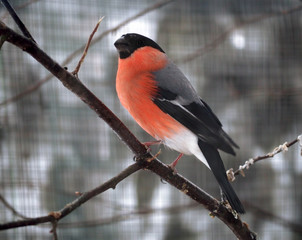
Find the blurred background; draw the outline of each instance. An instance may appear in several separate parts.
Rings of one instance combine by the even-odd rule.
[[[76,53],[68,62],[63,62],[84,45],[101,15],[105,17],[95,36],[96,42],[91,47],[78,76],[129,128],[142,141],[153,140],[132,119],[120,104],[115,91],[115,76],[117,68],[117,53],[112,43],[124,33],[136,32],[154,39],[179,66],[203,98],[220,118],[226,131],[241,146],[236,157],[222,154],[227,169],[236,168],[250,158],[267,153],[286,141],[294,140],[302,131],[302,30],[302,2],[297,0],[265,0],[261,1],[219,0],[161,1],[163,5],[153,6],[158,2],[145,0],[112,1],[50,0],[11,0],[12,4],[41,48],[57,61],[73,71],[81,55]],[[20,213],[28,217],[37,217],[62,208],[76,198],[75,193],[87,191],[103,183],[133,163],[133,154],[103,121],[79,99],[71,93],[55,78],[47,78],[49,73],[30,56],[6,42],[0,51],[0,195]],[[115,190],[109,190],[86,203],[59,223],[58,230],[59,239],[116,239],[168,240],[173,239],[235,239],[233,233],[216,218],[211,218],[208,211],[168,184],[161,183],[159,177],[147,171],[141,171],[132,175],[119,184]],[[299,145],[295,144],[286,152],[258,163],[246,172],[246,178],[239,176],[233,185],[248,212],[241,218],[263,239],[302,239],[302,162]],[[193,157],[187,156],[178,163],[178,172],[214,196],[220,198],[218,185],[211,173],[204,165]],[[50,223],[0,232],[0,239],[52,239]],[[161,146],[155,146],[151,152],[163,151],[159,158],[166,163],[171,163],[178,154]],[[19,219],[0,201],[0,223]],[[9,27],[19,30],[1,4],[0,17]],[[126,21],[140,12],[144,13],[123,26],[100,37],[102,33]]]

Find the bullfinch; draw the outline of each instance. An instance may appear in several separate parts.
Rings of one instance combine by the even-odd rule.
[[[158,141],[170,148],[181,153],[171,166],[174,167],[183,154],[193,155],[205,164],[212,171],[231,207],[239,213],[245,213],[244,208],[228,180],[225,168],[219,153],[218,149],[230,154],[235,155],[234,147],[238,148],[237,144],[225,133],[219,120],[208,105],[198,95],[186,77],[180,70],[167,56],[162,48],[154,41],[144,36],[134,33],[130,33],[123,35],[114,43],[119,55],[118,67],[116,79],[116,89],[120,102],[129,112],[135,120],[141,127]]]

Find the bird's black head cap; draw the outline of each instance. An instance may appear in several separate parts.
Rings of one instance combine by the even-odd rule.
[[[136,50],[143,47],[147,46],[152,47],[164,53],[162,49],[157,43],[150,39],[146,37],[139,34],[133,33],[129,33],[121,36],[114,44],[118,51],[121,59],[124,59],[130,56]]]

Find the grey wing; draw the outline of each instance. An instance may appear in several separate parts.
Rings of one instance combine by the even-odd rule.
[[[174,63],[169,63],[166,67],[153,73],[158,87],[158,91],[156,96],[154,96],[153,101],[161,110],[168,114],[187,128],[197,135],[199,139],[211,145],[217,149],[220,149],[228,153],[235,155],[235,153],[232,147],[238,147],[236,143],[223,131],[221,122],[219,120],[208,105],[199,97],[189,81]]]

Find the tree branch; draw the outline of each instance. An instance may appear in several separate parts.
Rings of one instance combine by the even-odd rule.
[[[244,170],[248,170],[251,166],[257,162],[265,159],[272,158],[277,154],[281,152],[285,152],[289,150],[287,149],[297,143],[298,141],[301,148],[301,152],[300,153],[302,157],[302,134],[295,139],[288,143],[286,142],[281,145],[280,145],[273,150],[273,151],[268,153],[264,155],[258,156],[250,159],[246,161],[244,165],[240,165],[238,169],[234,171],[233,168],[230,169],[226,171],[229,181],[235,181],[235,176],[241,174],[244,178],[245,176]]]
[[[0,229],[4,229],[28,225],[32,225],[44,222],[51,222],[55,219],[58,220],[65,216],[85,202],[90,198],[110,188],[114,188],[117,183],[131,174],[129,168],[134,172],[142,168],[150,170],[194,200],[201,204],[215,216],[216,216],[228,226],[239,239],[256,239],[256,234],[249,229],[247,224],[243,223],[238,215],[234,213],[224,205],[217,200],[183,177],[178,174],[174,174],[169,167],[158,160],[149,153],[144,145],[137,140],[137,139],[115,115],[77,78],[54,61],[31,40],[20,35],[7,27],[4,23],[0,22],[0,35],[5,37],[6,41],[14,45],[28,53],[63,83],[63,85],[76,95],[92,109],[111,127],[120,138],[132,151],[135,154],[137,163],[132,165],[120,174],[117,181],[115,177],[96,189],[84,194],[68,205],[60,211],[51,213],[50,215],[30,220],[25,225],[22,221],[11,223],[10,225],[4,224],[0,225]]]
[[[53,234],[53,240],[58,240],[57,230],[57,226],[58,222],[55,220],[53,221],[52,222],[52,228],[50,232],[51,233]]]
[[[17,211],[1,194],[0,193],[0,200],[6,208],[10,210],[12,213],[14,215],[23,219],[29,219],[29,218],[22,214]]]
[[[142,168],[139,163],[136,163],[131,165],[124,170],[118,175],[99,186],[87,192],[82,194],[72,202],[68,204],[63,208],[61,210],[52,212],[45,216],[34,218],[29,218],[21,220],[0,224],[0,230],[4,230],[13,228],[22,227],[44,223],[49,222],[56,222],[63,218],[67,215],[92,198],[101,193],[111,188],[114,189],[117,184],[129,176]]]

